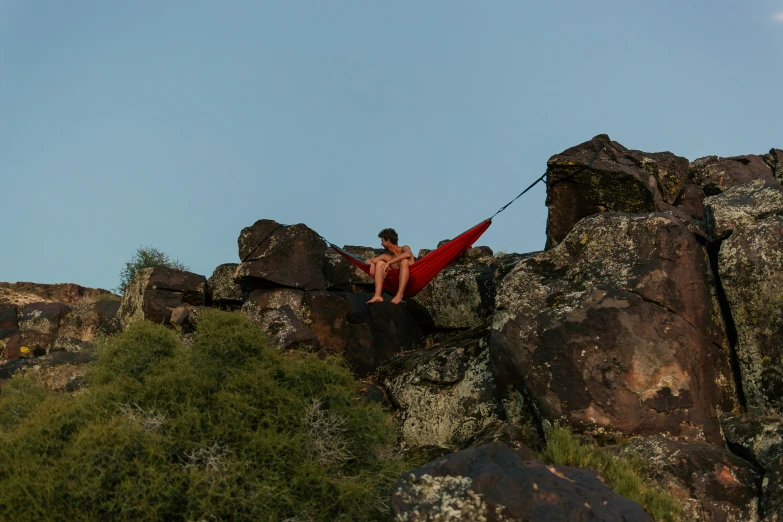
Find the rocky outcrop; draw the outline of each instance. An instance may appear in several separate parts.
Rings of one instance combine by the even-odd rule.
[[[283,286],[308,290],[326,290],[326,284],[323,268],[326,245],[315,232],[304,224],[286,226],[271,220],[263,219],[242,230],[238,239],[240,263],[236,270],[235,279],[243,288],[253,289]]]
[[[401,355],[382,366],[379,371],[379,381],[386,389],[392,402],[399,411],[402,427],[402,436],[406,444],[413,446],[431,445],[461,449],[489,423],[503,419],[503,413],[494,379],[489,368],[489,355],[486,344],[486,331],[477,330],[458,337],[443,345]]]
[[[764,515],[764,522],[770,522],[783,519],[783,450],[783,420],[778,417],[764,417],[760,418],[746,415],[729,414],[721,417],[721,424],[729,447],[736,453],[757,465],[764,472],[761,495],[761,511]]]
[[[683,505],[682,519],[707,522],[753,522],[759,520],[758,490],[761,483],[761,474],[754,466],[726,449],[708,445],[683,443],[655,435],[651,437],[636,437],[617,451],[619,455],[642,458],[647,472],[657,484],[659,489],[669,493]]]
[[[184,305],[197,306],[203,306],[206,302],[206,278],[202,275],[186,271],[169,268],[158,267],[142,269],[138,272],[126,289],[118,312],[118,319],[124,329],[133,322],[142,319],[166,325],[170,324],[172,312],[177,308]]]
[[[724,239],[730,235],[737,226],[752,224],[757,220],[775,214],[783,214],[783,190],[777,182],[766,182],[762,180],[754,180],[747,183],[734,186],[719,194],[705,198],[704,203],[706,211],[705,221],[708,232],[717,239]]]
[[[737,226],[729,238],[722,243],[719,254],[719,273],[737,332],[737,351],[743,387],[749,411],[759,414],[770,413],[783,414],[783,370],[781,366],[783,355],[783,216],[772,216],[756,222]]]
[[[0,360],[31,359],[59,351],[79,351],[89,347],[99,333],[113,333],[117,327],[115,317],[119,304],[118,298],[109,292],[99,289],[91,289],[70,284],[52,285],[39,285],[32,283],[1,283],[0,288]],[[50,299],[56,296],[66,300],[71,304]]]
[[[525,521],[570,522],[576,520],[599,520],[603,522],[653,521],[639,505],[615,493],[605,485],[595,472],[588,469],[548,466],[539,461],[523,460],[512,450],[501,444],[494,443],[453,453],[403,475],[396,485],[392,498],[392,514],[397,521],[480,520],[500,522]]]
[[[98,300],[103,296],[112,296],[111,292],[103,289],[85,287],[71,283],[55,284],[45,284],[29,282],[8,283],[0,281],[0,303],[13,301],[17,304],[25,304],[25,302],[44,301],[50,302],[54,301],[69,305],[74,305],[81,302]]]
[[[555,249],[523,260],[503,279],[497,294],[498,309],[493,318],[491,351],[501,384],[514,386],[534,404],[543,423],[562,423],[606,439],[665,432],[688,441],[706,440],[718,444],[722,442],[715,411],[733,411],[737,405],[728,347],[706,250],[684,226],[667,213],[635,215],[607,213],[584,218]]]

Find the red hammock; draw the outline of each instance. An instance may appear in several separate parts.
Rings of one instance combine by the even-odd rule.
[[[440,271],[470,248],[473,243],[485,232],[492,222],[490,218],[480,223],[442,246],[416,261],[410,267],[410,277],[404,292],[404,297],[412,297],[422,290]],[[370,266],[365,259],[354,255],[330,243],[330,246],[359,268],[369,275]],[[383,284],[384,289],[396,295],[399,282],[399,270],[389,270]]]

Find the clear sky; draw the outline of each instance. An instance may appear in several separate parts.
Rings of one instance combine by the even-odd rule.
[[[544,172],[548,157],[603,132],[628,147],[652,152],[668,150],[692,160],[707,155],[765,154],[772,146],[783,147],[783,0],[529,1],[384,0],[174,1],[0,0],[0,191],[3,231],[0,247],[0,281],[71,282],[94,287],[115,288],[124,262],[142,245],[155,246],[208,277],[218,264],[238,261],[236,239],[241,229],[264,217],[288,224],[305,223],[337,244],[377,245],[378,230],[393,226],[415,252],[461,232],[489,216]],[[499,215],[479,244],[516,253],[542,249],[545,239],[545,192],[540,185]]]

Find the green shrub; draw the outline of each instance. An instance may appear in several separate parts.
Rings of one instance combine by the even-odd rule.
[[[201,315],[191,348],[185,347],[172,332],[159,325],[140,321],[119,335],[99,341],[98,357],[84,390],[72,396],[45,392],[27,378],[12,379],[0,396],[0,520],[18,521],[123,520],[300,520],[386,520],[392,487],[400,473],[421,464],[377,457],[395,443],[396,431],[390,419],[379,407],[361,403],[358,384],[339,358],[320,360],[313,354],[281,354],[267,347],[259,330],[239,314],[208,310]]]
[[[183,264],[178,260],[172,259],[166,254],[154,247],[145,246],[147,247],[140,247],[135,251],[131,260],[125,263],[125,267],[120,271],[120,281],[118,287],[112,290],[118,293],[122,294],[138,272],[144,268],[157,267],[171,268],[181,270],[188,270],[189,267]]]
[[[619,494],[637,502],[657,521],[678,522],[681,508],[677,500],[670,495],[658,491],[645,473],[647,465],[642,459],[627,457],[618,457],[603,449],[581,443],[567,428],[559,427],[553,429],[547,438],[547,444],[541,456],[542,460],[550,464],[568,466],[589,468],[594,470],[604,477],[606,484]]]

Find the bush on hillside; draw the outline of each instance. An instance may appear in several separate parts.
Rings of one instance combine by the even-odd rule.
[[[203,312],[191,347],[186,347],[173,332],[152,323],[138,322],[117,336],[99,342],[97,359],[85,389],[74,395],[47,393],[29,377],[14,378],[0,393],[0,505],[0,519],[17,521],[124,520],[262,520],[283,521],[386,520],[392,487],[400,473],[422,463],[382,457],[395,442],[396,432],[388,416],[377,406],[366,406],[360,401],[359,386],[341,360],[302,353],[281,354],[267,347],[260,330],[239,314],[210,310]]]
[[[112,291],[122,294],[138,272],[144,268],[157,267],[171,268],[181,270],[187,270],[190,268],[183,264],[178,260],[172,259],[166,254],[154,247],[139,247],[134,253],[130,261],[126,262],[124,267],[120,273],[120,281],[118,287]]]

